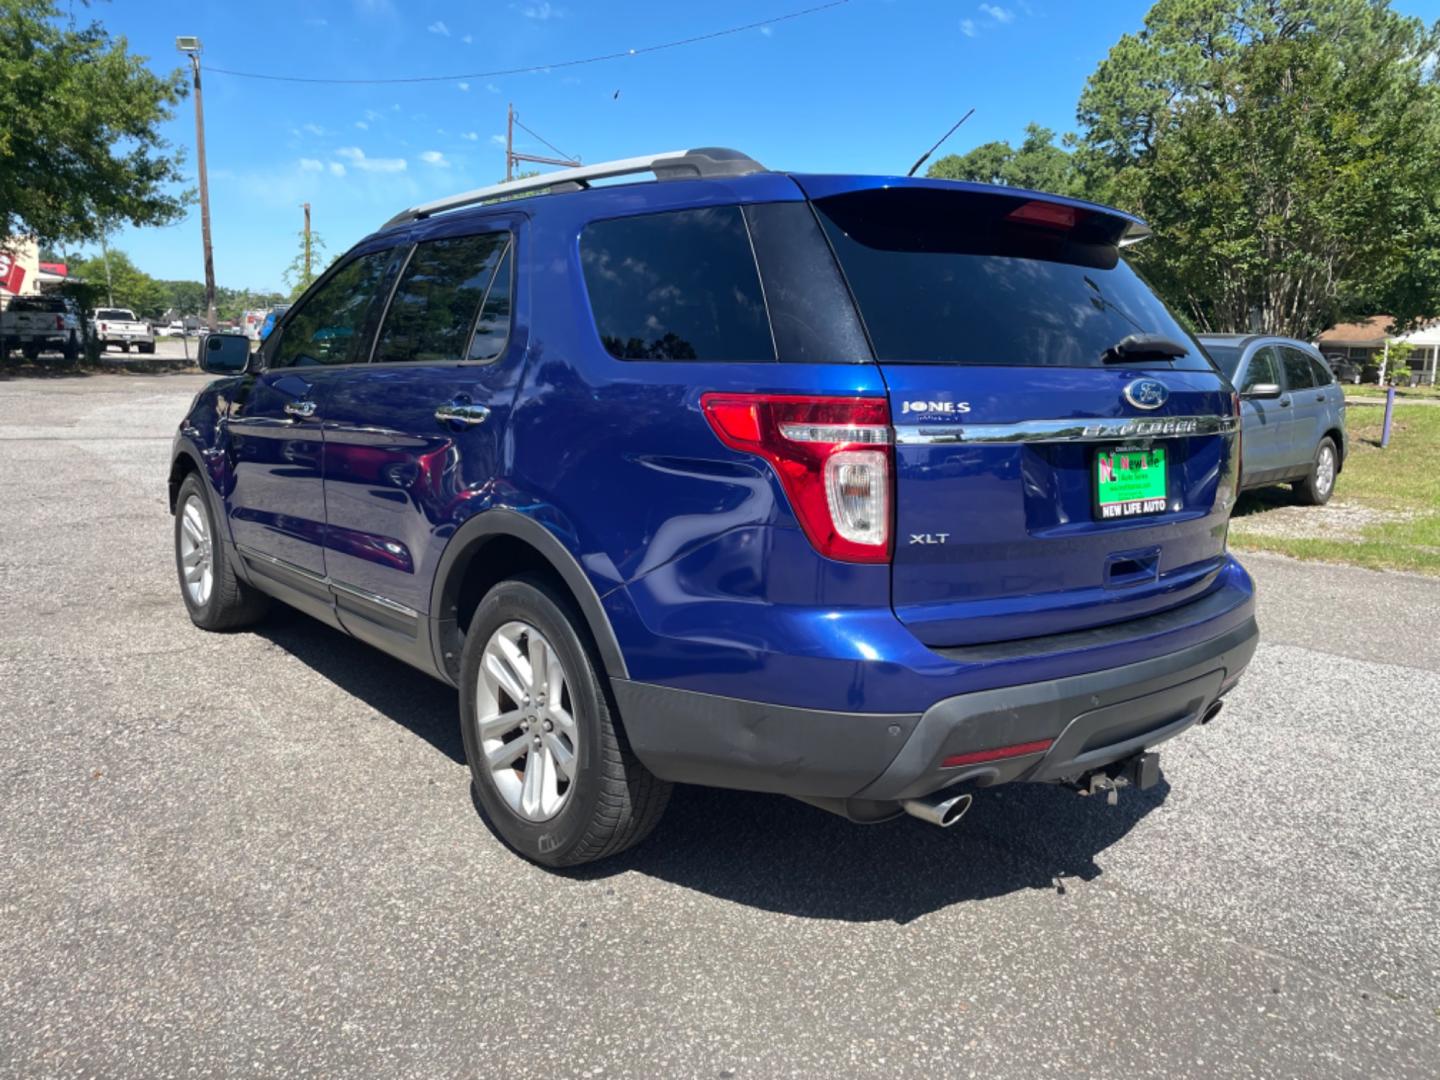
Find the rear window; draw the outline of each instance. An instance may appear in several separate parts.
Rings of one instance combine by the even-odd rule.
[[[55,298],[29,297],[25,298],[15,298],[10,305],[10,310],[17,312],[43,312],[60,313],[66,310],[63,299]]]
[[[1311,388],[1316,385],[1310,363],[1310,356],[1293,348],[1281,347],[1281,352],[1287,387],[1291,391]]]
[[[439,362],[463,360],[467,356],[471,332],[501,257],[511,237],[507,231],[422,242],[416,246],[397,285],[376,346],[374,360],[382,362]]]
[[[1214,344],[1205,344],[1205,350],[1216,364],[1233,382],[1241,357],[1241,350],[1238,346]]]
[[[103,320],[128,321],[134,320],[134,314],[128,310],[114,309],[98,309],[95,318]]]
[[[616,358],[636,360],[772,361],[776,359],[759,277],[743,215],[737,206],[721,206],[592,222],[581,233],[579,254],[598,333],[607,351]]]
[[[1189,353],[1171,362],[1150,362],[1173,369],[1214,370],[1170,311],[1119,254],[1116,242],[1120,225],[1114,216],[1079,210],[1072,224],[1060,224],[1071,213],[1052,204],[1007,194],[980,194],[925,188],[866,190],[817,200],[816,208],[857,300],[878,359],[895,362],[1068,367],[1099,366],[1106,350],[1132,333],[1158,334],[1189,347]]]

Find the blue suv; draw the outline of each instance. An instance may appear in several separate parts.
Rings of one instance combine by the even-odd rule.
[[[461,728],[479,802],[496,832],[523,856],[552,867],[590,862],[629,847],[654,828],[674,781],[787,794],[864,823],[908,813],[942,826],[960,818],[976,788],[1016,781],[1065,783],[1092,795],[1157,781],[1156,744],[1214,716],[1257,645],[1252,583],[1225,545],[1238,484],[1239,402],[1231,384],[1120,256],[1147,228],[1116,210],[1046,194],[939,180],[774,173],[735,151],[704,149],[620,161],[474,191],[403,212],[347,253],[289,310],[253,356],[244,339],[210,336],[203,364],[220,378],[200,393],[178,429],[169,481],[181,593],[196,625],[217,631],[252,624],[276,598],[459,689]]]

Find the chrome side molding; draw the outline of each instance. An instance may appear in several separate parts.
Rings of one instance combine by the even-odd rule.
[[[900,445],[933,444],[1094,442],[1130,439],[1174,438],[1234,433],[1239,428],[1238,418],[1232,416],[1205,415],[1144,418],[1032,420],[1008,424],[967,424],[901,425],[895,427],[895,442]]]

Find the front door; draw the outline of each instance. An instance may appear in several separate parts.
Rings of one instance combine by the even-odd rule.
[[[1243,437],[1242,442],[1242,478],[1246,481],[1267,479],[1270,474],[1285,467],[1288,463],[1289,423],[1291,404],[1286,395],[1273,399],[1254,399],[1244,397],[1255,385],[1272,384],[1284,387],[1278,351],[1274,346],[1263,346],[1253,353],[1240,376],[1239,387],[1242,398]]]
[[[282,583],[306,589],[321,600],[327,596],[323,587],[326,526],[323,491],[323,440],[320,405],[322,387],[357,357],[367,316],[392,255],[389,249],[353,257],[319,283],[286,319],[280,338],[264,350],[262,373],[251,377],[239,393],[229,418],[232,482],[225,501],[234,540],[249,564],[260,572],[282,574]]]
[[[329,386],[322,402],[325,432],[325,497],[328,532],[326,562],[340,619],[349,631],[363,638],[385,637],[394,648],[393,635],[417,634],[429,609],[431,585],[446,536],[473,511],[473,500],[488,498],[525,352],[524,336],[512,327],[511,309],[515,283],[516,241],[508,216],[478,233],[472,221],[466,233],[454,236],[455,222],[421,231],[377,332],[371,362]]]
[[[1317,386],[1309,355],[1293,347],[1281,347],[1286,391],[1291,404],[1287,448],[1287,464],[1292,471],[1308,467],[1313,460],[1322,430],[1326,398],[1325,392]]]

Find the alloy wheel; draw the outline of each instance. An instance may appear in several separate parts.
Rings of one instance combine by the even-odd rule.
[[[184,586],[193,605],[198,608],[207,604],[213,586],[214,572],[213,549],[207,518],[198,496],[191,495],[183,504],[180,514],[179,550]]]
[[[1329,494],[1335,479],[1335,455],[1333,449],[1327,444],[1321,448],[1316,467],[1316,486],[1320,493]]]
[[[478,679],[476,706],[479,745],[495,787],[512,811],[525,820],[537,823],[558,815],[569,799],[576,778],[579,735],[568,678],[557,651],[537,628],[520,620],[502,624],[491,636],[483,652]]]

